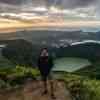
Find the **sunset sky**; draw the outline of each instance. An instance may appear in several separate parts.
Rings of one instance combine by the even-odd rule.
[[[6,28],[15,28],[32,27],[41,27],[56,26],[60,27],[64,26],[69,27],[99,27],[100,25],[100,12],[99,8],[100,0],[0,0],[0,29],[4,30]]]

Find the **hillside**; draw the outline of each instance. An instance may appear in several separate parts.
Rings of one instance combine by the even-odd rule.
[[[66,47],[61,47],[59,50],[59,51],[58,55],[64,57],[62,56],[69,57],[77,57],[86,58],[90,60],[90,61],[94,61],[99,60],[100,56],[100,51],[99,53],[100,49],[100,43],[95,41],[90,42],[92,41],[86,42],[82,41],[84,42],[79,43],[81,42],[77,43],[78,42],[74,43],[71,43],[73,44]]]
[[[34,56],[31,58],[35,59],[33,60],[36,61],[36,59],[39,53],[41,48],[46,47],[48,48],[50,52],[56,59],[66,57],[75,57],[84,58],[90,60],[92,62],[99,61],[100,57],[100,41],[89,41],[75,42],[70,45],[64,46],[59,46],[59,48],[57,47],[52,46],[48,45],[44,45],[40,44],[38,45],[34,43],[32,43],[28,41],[21,39],[15,39],[17,40],[12,40],[0,41],[1,44],[8,44],[8,45],[6,49],[5,47],[7,53],[8,52],[11,54],[12,54],[12,49],[14,53],[13,54],[14,57],[14,54],[20,54],[18,47],[19,48],[21,49],[19,50],[29,51],[28,49],[30,49],[31,56],[32,55]],[[8,48],[9,48],[9,52],[8,49]],[[27,47],[27,50],[26,48]]]
[[[85,40],[91,40],[89,39],[94,40],[98,40],[99,38],[97,37],[99,32],[98,33],[92,32],[84,32],[80,30],[78,31],[63,31],[63,29],[59,31],[55,30],[57,31],[53,30],[41,30],[43,31],[39,30],[28,31],[24,31],[16,32],[16,37],[17,39],[21,38],[19,39],[24,39],[32,42],[33,44],[34,42],[39,44],[40,42],[40,44],[44,41],[46,41],[49,46],[50,44],[51,43],[58,43],[56,44],[62,43],[61,40],[69,40],[64,42],[66,43],[67,41],[68,43],[72,41],[73,42]]]
[[[81,68],[81,69],[76,71],[75,73],[80,75],[92,78],[100,79],[100,62],[96,62],[98,63],[94,63],[92,64],[94,65],[83,68]]]

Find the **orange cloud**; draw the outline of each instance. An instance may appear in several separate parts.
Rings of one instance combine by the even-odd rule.
[[[65,21],[62,19],[58,19],[54,20],[49,18],[35,19],[29,21],[15,20],[10,19],[0,18],[0,32],[4,32],[17,31],[23,29],[30,29],[35,28],[33,29],[38,28],[38,29],[42,28],[57,27],[75,28],[84,27],[94,27],[98,26],[96,27],[100,26],[100,21]]]

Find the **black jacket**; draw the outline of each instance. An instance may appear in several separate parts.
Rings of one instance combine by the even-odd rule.
[[[48,76],[53,66],[53,58],[50,56],[40,56],[38,60],[38,67],[42,76],[46,76],[44,77]]]

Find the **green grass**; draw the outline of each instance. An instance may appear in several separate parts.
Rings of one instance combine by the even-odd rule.
[[[86,67],[79,70],[75,72],[76,74],[88,77],[96,79],[94,78],[99,79],[100,79],[100,62],[97,62],[95,63],[92,64],[94,65]]]
[[[34,79],[35,80],[39,75],[40,77],[40,74],[38,70],[36,69],[34,69],[30,67],[16,66],[17,67],[9,68],[4,68],[0,69],[0,88],[14,87],[14,86],[24,84],[25,81],[27,81],[27,79]]]
[[[72,74],[64,72],[60,72],[61,75],[59,75],[58,80],[62,80],[64,81],[66,85],[66,89],[68,89],[69,90],[72,97],[72,98],[76,99],[74,98],[78,98],[75,100],[100,100],[100,80],[95,80],[87,78],[83,76]],[[34,69],[30,67],[17,66],[13,68],[8,68],[0,69],[0,88],[1,88],[5,89],[10,88],[10,89],[16,86],[17,85],[21,86],[19,85],[23,84],[24,81],[28,79],[26,78],[32,78],[34,79],[38,77],[39,75],[40,77],[40,74],[38,70],[36,69]]]
[[[100,75],[100,63],[95,63],[93,67],[87,67],[78,71],[73,74],[65,72],[56,72],[54,73],[59,74],[59,73],[61,74],[57,76],[58,78],[56,79],[61,80],[63,80],[65,82],[66,86],[67,89],[69,90],[72,97],[73,98],[77,100],[100,100],[100,80],[96,80],[95,76],[96,77],[99,77]],[[16,66],[13,64],[8,60],[4,58],[2,59],[0,59],[0,89],[5,89],[9,88],[10,89],[18,85],[19,86],[23,84],[28,78],[35,79],[37,79],[38,76],[40,76],[40,72],[38,70],[31,67],[18,66],[18,65]],[[95,79],[91,78],[89,77],[95,77],[93,78]],[[86,77],[87,75],[88,77]]]
[[[77,99],[75,100],[100,100],[100,80],[93,79],[95,80],[84,77],[72,74],[68,74],[64,73],[62,77],[60,77],[60,79],[63,78],[62,79],[65,83],[66,84],[66,88],[70,91],[72,98],[76,99],[75,98]]]
[[[5,58],[0,56],[0,69],[4,68],[8,68],[15,67],[15,63],[14,65],[12,62]]]

